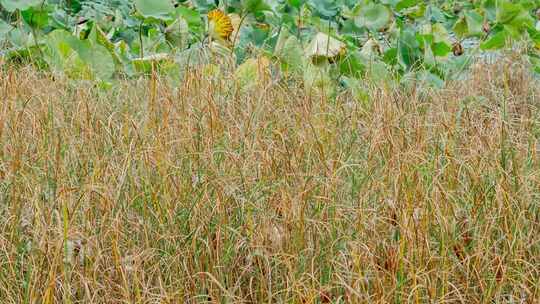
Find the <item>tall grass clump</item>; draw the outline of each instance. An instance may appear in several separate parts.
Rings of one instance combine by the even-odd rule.
[[[197,70],[187,73],[182,83],[173,86],[158,78],[124,81],[107,90],[45,74],[30,68],[5,68],[0,73],[0,303],[539,303],[540,287],[540,87],[522,66],[506,58],[491,66],[477,66],[468,80],[449,84],[445,89],[430,92],[370,86],[367,102],[356,102],[347,91],[330,100],[305,91],[300,85],[262,82],[255,88],[240,91],[226,76],[211,78]]]

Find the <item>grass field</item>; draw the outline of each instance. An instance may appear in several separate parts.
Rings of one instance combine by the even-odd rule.
[[[28,68],[2,69],[0,77],[0,303],[508,303],[540,303],[540,87],[520,64],[506,58],[493,66],[476,66],[469,80],[452,84],[440,91],[399,90],[378,84],[371,86],[368,103],[355,102],[347,92],[331,101],[305,91],[299,86],[264,82],[252,92],[240,92],[225,77],[209,80],[194,70],[177,89],[158,79],[131,80],[107,90],[54,77]]]

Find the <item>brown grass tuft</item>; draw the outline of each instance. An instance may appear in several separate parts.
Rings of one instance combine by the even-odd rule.
[[[297,88],[275,84],[244,93],[229,85],[227,79],[207,79],[194,71],[176,88],[159,79],[135,80],[119,83],[108,91],[40,73],[29,68],[0,71],[0,297],[2,303],[350,303],[535,303],[540,297],[540,157],[540,86],[509,59],[495,66],[477,66],[470,81],[451,84],[444,90],[430,93],[407,93],[374,87],[368,108],[343,94],[331,102]]]

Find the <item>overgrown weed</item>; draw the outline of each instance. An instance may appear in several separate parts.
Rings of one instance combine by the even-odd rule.
[[[367,108],[344,93],[332,102],[295,87],[267,83],[249,92],[241,92],[225,78],[208,79],[195,70],[176,89],[158,79],[122,82],[107,92],[26,69],[1,71],[0,150],[0,298],[2,303],[203,303],[536,303],[540,297],[540,229],[539,86],[522,68],[511,63],[477,67],[471,79],[425,95],[373,87]]]

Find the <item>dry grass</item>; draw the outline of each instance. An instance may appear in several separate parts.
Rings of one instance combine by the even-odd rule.
[[[407,93],[374,87],[369,108],[343,95],[331,102],[291,87],[267,86],[249,94],[241,94],[222,80],[209,80],[194,72],[177,90],[159,81],[145,80],[122,83],[109,92],[52,78],[29,69],[2,71],[0,75],[0,303],[499,303],[539,303],[540,291],[540,88],[519,68],[508,62],[489,68],[477,68],[471,82],[454,84],[443,91],[431,93]]]

